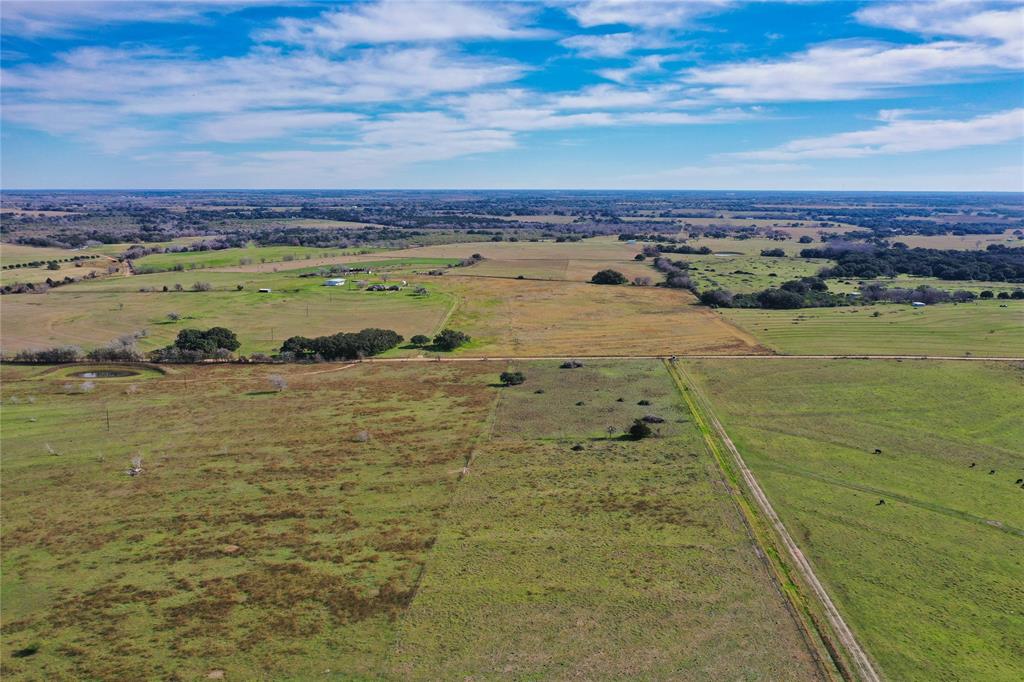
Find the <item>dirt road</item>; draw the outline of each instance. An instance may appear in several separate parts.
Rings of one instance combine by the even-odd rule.
[[[675,368],[699,403],[701,411],[727,449],[735,465],[758,507],[784,545],[792,564],[812,591],[823,609],[836,636],[850,656],[859,678],[868,682],[880,682],[881,678],[849,627],[837,609],[811,566],[775,511],[767,497],[708,403],[696,385],[677,363],[672,363]]]

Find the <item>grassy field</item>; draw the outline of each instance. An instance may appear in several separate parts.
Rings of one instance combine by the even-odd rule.
[[[295,246],[269,246],[265,247],[250,245],[243,248],[234,248],[206,251],[162,253],[149,255],[134,261],[137,272],[141,274],[168,271],[178,266],[188,270],[207,268],[219,268],[231,266],[244,265],[248,262],[260,264],[285,261],[301,263],[315,258],[322,259],[331,259],[343,256],[362,255],[374,251],[368,248],[352,249],[329,249]]]
[[[793,354],[851,354],[986,355],[1024,357],[1024,302],[1018,300],[977,302],[966,304],[941,304],[921,309],[895,304],[782,311],[751,309],[724,309],[718,312],[725,319],[749,332],[762,344],[780,353]]]
[[[804,259],[791,257],[769,258],[756,255],[739,255],[735,256],[682,256],[681,259],[692,264],[690,275],[700,290],[721,288],[736,293],[749,293],[780,285],[786,281],[815,275],[830,262],[822,259]],[[828,280],[829,290],[835,292],[856,292],[855,284],[846,284],[838,280]]]
[[[1024,665],[1024,618],[1021,576],[1024,572],[1024,492],[1016,481],[1024,475],[1024,390],[1024,365],[969,363],[849,361],[735,362],[704,360],[688,362],[734,441],[864,646],[890,680],[1017,680]]]
[[[934,236],[920,235],[910,235],[897,237],[892,240],[905,243],[912,248],[918,247],[940,249],[981,250],[992,244],[998,244],[1017,248],[1024,246],[1024,242],[1012,233],[1016,230],[1007,230],[1000,234],[958,235],[938,235]]]
[[[757,352],[761,349],[752,337],[734,327],[709,309],[693,305],[693,297],[685,291],[651,287],[605,286],[574,282],[562,282],[554,285],[550,282],[444,276],[437,283],[458,298],[458,304],[448,326],[470,333],[475,341],[459,353],[475,355],[589,355],[612,354],[639,355],[678,354],[701,352]]]
[[[435,333],[454,302],[453,297],[438,290],[433,279],[426,278],[421,282],[430,292],[424,296],[415,295],[411,286],[400,292],[381,293],[352,290],[346,287],[323,287],[321,278],[302,278],[291,272],[261,274],[208,272],[196,273],[165,273],[98,280],[65,286],[42,295],[5,296],[0,337],[4,351],[72,344],[88,348],[100,346],[120,336],[146,330],[146,337],[139,341],[140,349],[149,350],[169,344],[182,328],[225,326],[238,333],[242,354],[277,351],[284,339],[293,335],[313,336],[372,327],[391,328],[406,336]],[[211,284],[212,291],[196,292],[189,290],[195,280]],[[172,322],[167,316],[174,312],[182,318]],[[260,294],[258,288],[272,288],[272,293]],[[174,291],[174,284],[182,284],[184,291]]]
[[[685,416],[661,363],[632,362],[564,370],[549,362],[517,364],[528,378],[522,386],[501,390],[493,438],[479,444],[465,479],[459,484],[415,600],[401,625],[388,666],[390,677],[405,679],[815,679],[815,669],[794,621],[746,537],[742,523],[691,423],[679,423]],[[633,413],[615,401],[617,395],[652,395],[660,412],[673,423],[671,435],[638,443],[595,434],[610,416],[627,421]],[[511,427],[526,414],[532,418],[526,433]],[[580,452],[570,449],[574,442],[586,443]],[[584,390],[587,405],[575,405]],[[563,372],[575,373],[567,384]]]
[[[610,262],[630,261],[641,249],[640,245],[622,242],[610,237],[601,237],[574,242],[560,242],[548,241],[492,242],[488,241],[448,243],[413,247],[380,252],[374,256],[381,259],[442,259],[456,261],[469,258],[474,254],[481,254],[484,258],[502,261],[535,260],[576,260]],[[311,261],[296,261],[288,263],[278,263],[274,267],[281,270],[338,263],[350,263],[367,259],[361,255],[335,258],[315,258]],[[258,271],[269,266],[258,264],[229,268],[233,270]]]
[[[19,244],[0,243],[0,266],[6,266],[19,263],[27,263],[35,261],[44,261],[78,257],[85,255],[82,251],[70,249],[28,246]],[[6,271],[5,276],[13,271]]]
[[[395,636],[397,619],[412,598],[463,463],[494,399],[493,366],[469,365],[318,367],[185,367],[172,374],[96,380],[88,393],[63,370],[3,367],[3,657],[0,669],[5,679],[203,679],[212,671],[227,670],[227,679],[302,680],[325,676],[359,680],[377,676]],[[271,391],[265,375],[284,374],[289,386],[279,394]],[[143,473],[134,479],[125,473],[133,456],[142,456]],[[36,654],[19,658],[10,654],[28,650]]]

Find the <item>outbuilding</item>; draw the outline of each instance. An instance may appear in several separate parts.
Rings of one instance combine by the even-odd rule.
[[[927,305],[923,302],[917,301],[915,301],[911,303],[912,307],[919,308],[924,307]]]
[[[257,291],[260,293],[270,293],[273,291],[269,288],[261,288]]]
[[[342,278],[331,278],[326,280],[323,284],[325,286],[342,286],[346,283],[346,279]]]

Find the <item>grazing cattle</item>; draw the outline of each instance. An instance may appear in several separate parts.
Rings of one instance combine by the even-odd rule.
[[[992,475],[996,473],[996,470],[992,469],[994,470],[990,470],[989,474]]]
[[[974,463],[973,461],[969,466],[969,468],[974,468],[976,465],[975,461]]]
[[[1019,484],[1017,485],[1024,483],[1024,479],[1019,478],[1019,479],[1016,480],[1015,484]]]
[[[874,454],[882,454],[882,450],[877,448],[874,450]]]
[[[875,506],[885,505],[885,501],[884,499],[880,499],[876,504]]]

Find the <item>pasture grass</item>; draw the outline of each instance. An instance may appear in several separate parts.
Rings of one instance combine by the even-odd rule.
[[[649,415],[660,417],[666,421],[651,426],[665,436],[674,436],[692,427],[684,425],[686,416],[673,385],[665,381],[665,370],[658,361],[598,361],[583,361],[583,367],[561,368],[558,361],[515,362],[512,369],[524,372],[526,380],[523,384],[502,388],[500,408],[494,427],[494,434],[500,438],[563,439],[575,438],[585,441],[618,441],[634,420]],[[615,427],[613,434],[608,432],[609,427]],[[641,400],[650,404],[640,406]]]
[[[179,367],[168,375],[96,381],[87,394],[70,387],[62,370],[4,366],[3,446],[2,673],[5,679],[198,679],[222,669],[228,679],[308,679],[325,675],[357,680],[377,676],[394,638],[397,620],[411,600],[463,464],[495,398],[494,367],[476,363],[400,366]],[[289,386],[279,394],[271,390],[267,374],[284,375]],[[142,456],[143,474],[132,478],[125,473],[135,455]],[[36,647],[36,654],[18,659],[10,653]]]
[[[314,336],[374,327],[391,328],[408,338],[414,334],[434,334],[454,303],[452,296],[438,290],[431,278],[417,283],[428,288],[428,295],[416,295],[412,285],[399,292],[367,292],[344,287],[323,287],[321,278],[302,278],[293,273],[225,273],[206,271],[199,273],[166,273],[88,281],[62,287],[43,295],[5,296],[0,341],[5,352],[70,344],[90,348],[103,345],[121,336],[145,330],[146,336],[138,341],[141,350],[151,350],[171,343],[181,329],[224,326],[236,332],[242,345],[238,353],[275,352],[286,338],[295,335]],[[211,284],[212,291],[189,291],[195,280]],[[167,318],[172,312],[182,317],[177,322]],[[174,284],[181,284],[185,291],[174,291]],[[272,293],[259,293],[258,288],[270,288]]]
[[[601,400],[640,389],[658,396],[663,410],[682,415],[678,397],[669,405],[674,388],[659,361],[636,361],[617,367],[606,365],[571,370],[582,380],[564,379],[553,362],[519,363],[528,383],[500,392],[493,438],[481,442],[453,498],[446,523],[433,550],[417,596],[402,623],[388,666],[389,676],[400,679],[816,679],[812,661],[781,596],[749,542],[739,516],[692,424],[679,425],[666,437],[642,441],[586,440],[606,418],[588,404],[583,421],[571,416],[581,383],[597,388]],[[533,421],[524,431],[512,428],[521,418]],[[548,387],[543,395],[525,390],[538,384]],[[586,441],[582,451],[570,449],[578,438]],[[538,406],[523,408],[532,399]]]
[[[1016,680],[1024,664],[1024,619],[1021,576],[1024,571],[1024,490],[1014,482],[1024,476],[1024,391],[1024,364],[847,360],[770,362],[687,360],[737,446],[852,628],[887,678],[906,680],[967,679]]]
[[[734,256],[684,256],[680,258],[692,264],[689,274],[701,292],[710,289],[723,289],[736,293],[748,293],[778,286],[787,281],[815,275],[830,262],[823,259],[806,259],[790,257],[762,257],[758,255],[738,255]],[[831,279],[826,281],[830,291],[841,293],[857,291],[855,284]],[[675,259],[676,254],[666,256]]]
[[[188,251],[153,254],[137,259],[134,263],[137,272],[141,274],[169,271],[179,267],[187,270],[242,265],[247,261],[254,263],[289,261],[303,261],[315,258],[331,258],[365,254],[374,250],[369,248],[349,249],[328,249],[313,247],[291,246],[258,246],[251,244],[245,247],[205,251]]]
[[[446,277],[439,279],[437,284],[458,298],[458,304],[447,326],[467,332],[473,337],[474,343],[458,352],[468,355],[498,356],[507,355],[661,355],[695,353],[759,352],[763,350],[752,337],[733,326],[709,309],[694,305],[694,297],[685,291],[651,287],[606,286],[577,282],[522,281],[476,277]]]
[[[777,352],[788,354],[842,354],[983,355],[1024,357],[1024,300],[997,301],[993,300],[961,304],[940,304],[919,309],[904,304],[883,304],[830,308],[818,308],[782,311],[753,309],[721,309],[719,315],[751,333],[759,342]]]

